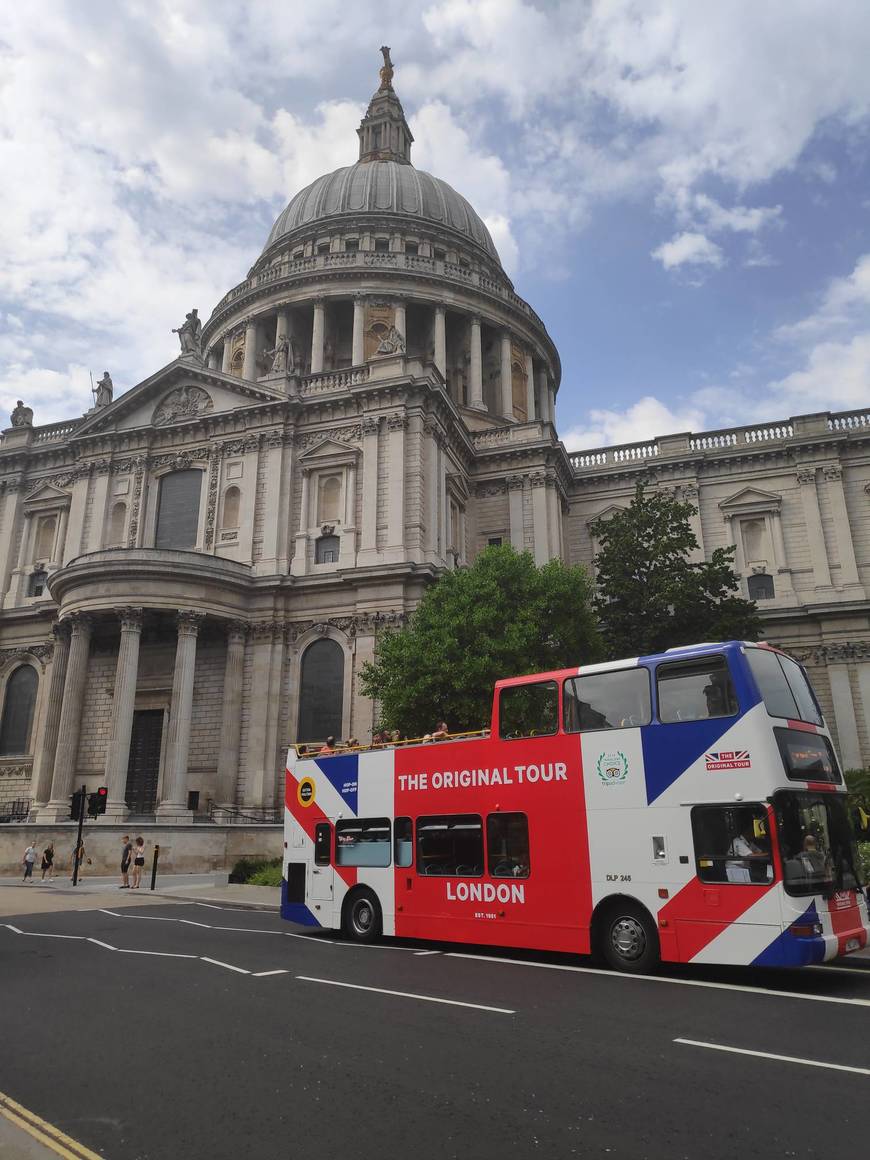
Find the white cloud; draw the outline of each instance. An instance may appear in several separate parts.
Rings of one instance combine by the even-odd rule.
[[[607,409],[592,409],[589,413],[589,423],[577,425],[562,433],[562,440],[569,451],[573,451],[614,444],[646,442],[659,435],[699,429],[704,426],[704,413],[692,404],[675,410],[654,396],[645,396],[622,411]]]
[[[867,318],[870,307],[870,252],[858,259],[852,272],[847,276],[833,279],[826,288],[815,311],[797,322],[780,327],[775,333],[780,340],[805,342],[842,333],[843,329],[853,328]]]
[[[703,234],[696,232],[686,232],[674,236],[669,242],[664,243],[651,252],[651,256],[660,262],[667,271],[684,265],[721,267],[725,260],[722,249]]]

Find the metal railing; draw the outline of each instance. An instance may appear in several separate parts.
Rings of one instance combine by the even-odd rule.
[[[0,803],[0,823],[26,822],[29,816],[31,807],[31,799],[17,799]]]
[[[208,817],[210,822],[223,825],[280,824],[283,820],[283,807],[241,807],[219,806],[210,801],[208,808]]]

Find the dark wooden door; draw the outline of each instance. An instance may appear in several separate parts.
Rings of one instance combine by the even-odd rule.
[[[160,709],[135,711],[134,715],[125,794],[126,802],[132,813],[140,814],[153,812],[156,806],[164,711]]]

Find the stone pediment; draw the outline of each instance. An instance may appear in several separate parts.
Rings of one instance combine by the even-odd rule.
[[[36,485],[33,491],[26,496],[25,507],[44,507],[48,508],[69,505],[71,497],[70,493],[48,482],[43,482]]]
[[[348,462],[356,458],[359,454],[359,447],[327,437],[326,437],[300,455],[300,462],[304,467],[330,466]]]
[[[613,516],[626,510],[625,507],[617,504],[612,504],[591,516],[587,521],[587,527],[601,519],[609,519]]]
[[[718,503],[720,508],[726,515],[761,513],[780,510],[782,502],[782,496],[756,487],[748,486]]]
[[[132,430],[153,426],[166,427],[201,419],[207,416],[286,399],[285,392],[263,384],[255,384],[186,360],[178,359],[120,396],[106,407],[89,415],[75,433],[74,438],[96,434]]]

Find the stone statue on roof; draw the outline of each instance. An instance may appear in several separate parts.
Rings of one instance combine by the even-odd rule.
[[[272,349],[264,351],[264,358],[271,358],[270,373],[279,373],[288,374],[293,373],[292,361],[293,357],[290,338],[286,335],[281,335],[276,340],[275,345]]]
[[[380,87],[379,91],[393,91],[392,80],[394,71],[390,56],[390,46],[381,46],[380,50],[383,55],[384,63],[379,71],[380,81]]]
[[[406,351],[406,345],[404,337],[400,331],[392,324],[387,333],[382,336],[375,354],[404,354]]]
[[[198,317],[198,310],[195,308],[185,316],[185,321],[180,328],[173,328],[172,332],[178,334],[181,347],[182,357],[190,355],[201,360],[202,356],[202,324]]]
[[[19,427],[32,426],[33,416],[33,412],[32,408],[23,406],[23,400],[18,400],[16,406],[13,410],[10,417],[12,427]]]
[[[106,407],[112,402],[113,396],[113,383],[108,370],[105,370],[102,378],[97,383],[95,389],[95,408],[100,409]]]

